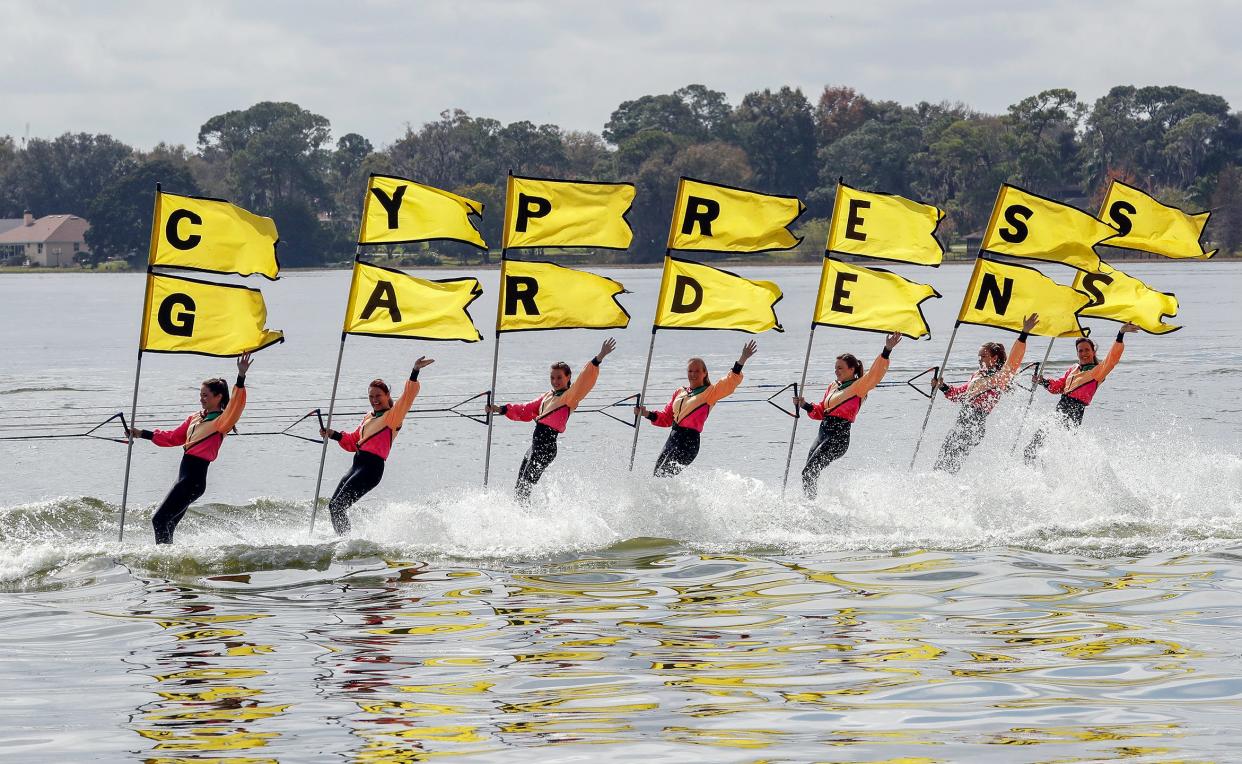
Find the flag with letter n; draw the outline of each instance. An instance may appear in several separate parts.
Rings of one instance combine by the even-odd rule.
[[[241,286],[216,284],[200,280],[152,273],[147,273],[146,304],[140,347],[142,352],[189,353],[222,357],[230,357],[252,352],[283,341],[283,332],[266,329],[266,306],[260,290]]]
[[[1163,318],[1175,316],[1180,308],[1176,295],[1157,291],[1140,280],[1102,262],[1098,273],[1078,273],[1073,287],[1091,296],[1091,302],[1080,312],[1081,316],[1102,318],[1119,322],[1133,323],[1150,334],[1162,334],[1174,331],[1182,327],[1163,323]]]
[[[615,298],[625,290],[619,282],[588,272],[567,268],[553,263],[506,260],[502,262],[499,299],[500,305],[498,331],[502,332],[570,328],[623,328],[628,326],[630,316]]]
[[[682,177],[679,181],[667,245],[668,249],[727,252],[754,252],[792,249],[803,240],[788,229],[806,208],[796,197],[766,194]]]
[[[1211,212],[1188,214],[1177,208],[1163,204],[1151,196],[1129,185],[1113,180],[1098,215],[1101,220],[1118,228],[1119,234],[1106,243],[1110,246],[1126,248],[1149,252],[1172,258],[1208,259],[1216,254],[1216,250],[1206,251],[1199,242]]]
[[[772,329],[783,332],[773,306],[783,297],[780,288],[773,282],[748,280],[736,274],[697,263],[666,257],[654,324],[655,328],[696,329],[723,329],[757,333]]]
[[[827,251],[924,265],[937,266],[942,262],[944,247],[934,234],[945,214],[941,209],[895,195],[861,191],[839,182],[837,189],[826,247]]]
[[[981,243],[981,249],[996,254],[1061,263],[1088,272],[1097,271],[1100,261],[1094,246],[1116,235],[1117,230],[1075,207],[1042,197],[1005,183],[999,192]]]
[[[633,234],[625,217],[635,198],[634,184],[540,179],[509,175],[507,185],[503,248],[558,247],[586,247],[624,250],[630,246]]]
[[[178,195],[157,191],[151,236],[149,264],[153,266],[246,276],[258,274],[272,280],[278,278],[279,266],[276,251],[279,236],[273,219],[253,214],[224,200]]]
[[[1088,333],[1080,324],[1078,315],[1091,299],[1086,294],[1055,282],[1036,269],[1026,266],[1001,263],[978,257],[959,313],[958,322],[999,328],[1021,333],[1024,316],[1039,313],[1039,322],[1030,334],[1054,337],[1085,337]]]
[[[461,278],[442,280],[426,280],[410,276],[400,271],[355,260],[344,328],[346,334],[431,340],[453,340],[476,342],[482,339],[468,312],[468,306],[482,294],[482,288],[476,278]]]
[[[484,204],[449,192],[399,177],[373,174],[369,180],[364,202],[358,245],[408,243],[437,240],[460,241],[484,250],[488,248],[474,222],[482,216]]]
[[[821,275],[820,286],[813,320],[813,324],[881,332],[898,332],[915,340],[930,334],[921,306],[924,301],[941,295],[929,285],[913,282],[889,271],[859,266],[825,258]]]

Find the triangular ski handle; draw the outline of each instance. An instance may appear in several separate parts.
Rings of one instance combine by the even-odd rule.
[[[628,402],[634,404],[628,408],[638,405],[639,394],[635,393],[617,400],[604,406],[594,409],[585,410],[584,413],[599,413],[613,420],[632,428],[636,426],[632,415],[627,420],[612,414],[609,409],[625,406]]]
[[[130,443],[129,430],[123,412],[117,412],[89,430],[83,433],[83,437],[88,437],[96,439],[105,440],[125,444]],[[116,438],[93,434],[111,422],[119,419],[125,437],[121,438]]]
[[[1022,389],[1032,393],[1035,386],[1034,377],[1039,374],[1041,365],[1040,361],[1034,361],[1020,368],[1014,376],[1015,384]],[[1032,381],[1029,386],[1019,381],[1024,373],[1028,370],[1033,368],[1032,377]]]
[[[929,399],[933,398],[934,393],[926,390],[922,387],[914,384],[916,380],[918,380],[930,373],[933,374],[933,379],[939,375],[940,366],[933,366],[907,380],[905,384],[909,386],[922,396]]]
[[[295,427],[302,422],[312,416],[316,416],[321,429],[325,427],[324,421],[322,417],[321,409],[315,408],[310,411],[288,426],[277,433],[298,439],[318,444],[324,442],[319,438],[314,438],[290,432]]]
[[[491,404],[491,399],[492,392],[490,390],[481,392],[463,400],[451,407],[444,410],[483,425],[488,425],[488,420],[486,415],[469,414],[459,410],[459,408],[482,397],[486,397],[488,406]]]
[[[800,417],[798,409],[793,407],[787,409],[781,405],[775,402],[775,399],[786,391],[792,388],[794,397],[798,396],[798,383],[794,382],[786,385],[778,390],[766,399],[766,402],[779,410],[783,413],[791,417],[796,419]]]

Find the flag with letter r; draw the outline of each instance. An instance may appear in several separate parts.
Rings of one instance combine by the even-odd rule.
[[[792,249],[803,240],[788,229],[806,208],[796,197],[767,194],[682,177],[679,181],[667,245],[667,249],[727,252],[754,252]]]

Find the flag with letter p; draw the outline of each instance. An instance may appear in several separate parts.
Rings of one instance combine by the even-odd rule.
[[[945,214],[941,209],[894,195],[861,191],[838,183],[826,246],[827,251],[938,267],[942,260],[944,248],[934,234]]]
[[[1171,258],[1209,259],[1216,254],[1216,250],[1206,251],[1199,242],[1211,212],[1188,214],[1177,208],[1165,205],[1146,193],[1113,179],[1101,208],[1098,218],[1117,227],[1120,233],[1108,241],[1107,245],[1150,252]]]
[[[630,316],[615,298],[624,291],[624,287],[614,280],[591,273],[568,268],[553,263],[506,260],[502,262],[499,299],[500,307],[498,328],[499,332],[568,328],[623,328],[628,326]]]
[[[816,325],[833,326],[880,332],[899,332],[914,340],[930,334],[920,305],[929,298],[942,296],[929,285],[910,281],[889,271],[859,266],[825,258],[813,321]]]
[[[959,313],[958,322],[999,328],[1021,333],[1024,316],[1039,313],[1039,321],[1030,334],[1054,337],[1085,337],[1089,333],[1079,324],[1078,313],[1091,300],[1086,294],[1055,282],[1034,268],[997,262],[978,257]]]
[[[224,200],[171,194],[160,191],[156,195],[151,236],[149,265],[246,276],[258,274],[274,281],[278,276],[279,266],[276,249],[279,238],[273,219],[253,214]]]
[[[482,249],[488,248],[471,218],[481,218],[484,204],[449,192],[399,177],[374,174],[369,177],[367,192],[364,201],[358,244],[409,243],[436,240],[460,241]]]
[[[729,252],[754,252],[791,249],[803,240],[787,230],[806,208],[796,197],[766,194],[682,177],[679,181],[667,246],[670,250],[691,250]]]
[[[507,185],[503,248],[551,247],[587,247],[611,249],[628,249],[634,234],[625,218],[635,198],[634,184],[538,179],[509,175]]]
[[[780,288],[773,282],[748,280],[736,274],[697,263],[666,257],[654,324],[655,328],[701,329],[724,329],[758,333],[771,329],[783,332],[773,306],[783,297]]]
[[[1073,287],[1090,295],[1091,301],[1081,312],[1080,316],[1095,317],[1121,322],[1133,323],[1148,333],[1161,334],[1174,331],[1182,327],[1163,323],[1163,318],[1176,316],[1179,306],[1176,295],[1156,291],[1140,280],[1102,262],[1098,273],[1078,273]]]
[[[417,278],[395,270],[355,260],[344,328],[346,334],[431,340],[453,340],[476,342],[482,339],[467,310],[468,306],[483,293],[476,278],[459,278],[435,281]]]
[[[1088,272],[1097,271],[1100,261],[1093,247],[1117,234],[1117,230],[1075,207],[1039,196],[1005,183],[998,193],[981,245],[982,250],[998,254],[1060,263]]]
[[[150,273],[147,277],[146,310],[143,318],[140,352],[188,353],[224,357],[230,357],[252,352],[283,341],[283,332],[266,329],[266,309],[263,297],[259,290],[241,286],[216,284],[195,279]]]

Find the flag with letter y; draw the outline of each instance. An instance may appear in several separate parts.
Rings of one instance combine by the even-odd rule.
[[[1149,252],[1172,258],[1208,259],[1216,254],[1216,250],[1206,251],[1199,242],[1211,213],[1188,214],[1177,208],[1163,204],[1151,196],[1129,185],[1113,180],[1101,207],[1098,218],[1117,227],[1120,233],[1108,241],[1107,245]]]
[[[509,175],[507,183],[503,249],[539,247],[586,247],[610,249],[627,249],[632,241],[633,233],[625,217],[634,201],[635,189],[634,184],[540,179]]]
[[[1093,247],[1116,235],[1117,230],[1075,207],[1039,196],[1005,183],[999,191],[981,245],[982,250],[1002,255],[1061,263],[1088,272],[1097,271],[1100,260]]]
[[[157,191],[151,236],[149,265],[154,266],[247,276],[258,274],[275,281],[279,271],[276,249],[279,238],[273,219],[253,214],[224,200],[179,195]]]
[[[1031,334],[1054,337],[1085,337],[1089,333],[1079,324],[1078,315],[1091,299],[1086,294],[1057,283],[1034,268],[996,262],[978,257],[958,317],[959,323],[974,324],[1021,332],[1024,317],[1033,313],[1039,313],[1039,321]]]
[[[563,267],[553,263],[506,260],[502,263],[500,284],[498,332],[570,328],[623,328],[628,326],[630,316],[615,298],[624,291],[624,287],[614,280],[591,273]]]
[[[771,329],[783,332],[773,306],[783,297],[780,288],[773,282],[748,280],[736,274],[697,263],[666,257],[654,324],[658,328],[697,329],[723,329],[757,333]]]
[[[252,352],[283,341],[283,332],[266,329],[266,307],[260,290],[241,286],[216,284],[196,279],[149,273],[147,279],[146,311],[143,317],[140,350],[144,352],[187,353],[224,357],[230,357]]]
[[[409,243],[436,240],[460,241],[484,250],[487,246],[472,219],[481,218],[484,204],[449,192],[399,177],[374,174],[370,177],[364,202],[358,244]]]
[[[462,278],[433,281],[410,276],[400,271],[355,261],[344,326],[345,334],[432,340],[480,341],[481,337],[468,312],[467,307],[483,293],[476,278]]]
[[[1102,318],[1115,321],[1133,323],[1150,334],[1162,334],[1174,331],[1182,327],[1163,323],[1163,318],[1175,316],[1180,308],[1176,295],[1156,291],[1140,280],[1102,262],[1098,273],[1078,273],[1073,287],[1090,295],[1091,301],[1081,312],[1081,316]]]
[[[788,230],[806,208],[796,197],[766,194],[682,177],[679,181],[667,246],[671,250],[690,250],[728,252],[754,252],[791,249],[803,241]]]
[[[924,265],[937,266],[942,262],[944,248],[934,234],[945,214],[940,209],[895,195],[860,191],[839,182],[837,189],[826,246],[827,251]]]

